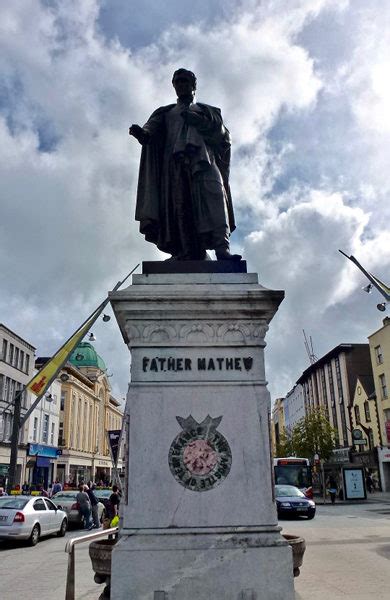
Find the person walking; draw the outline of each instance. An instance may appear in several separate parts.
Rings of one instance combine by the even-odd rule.
[[[369,471],[366,476],[366,485],[367,489],[370,494],[374,491],[374,487],[372,475]]]
[[[52,489],[52,495],[54,495],[59,492],[62,491],[62,486],[60,482],[56,479]]]
[[[87,494],[88,494],[91,506],[92,517],[93,525],[94,528],[99,528],[100,526],[98,511],[98,506],[99,502],[94,492],[95,486],[96,485],[92,485],[92,486],[87,488]]]
[[[90,500],[85,488],[84,484],[79,484],[79,491],[76,497],[76,501],[79,506],[79,511],[84,521],[84,529],[88,529],[88,530],[92,529],[93,525],[91,518],[91,505]]]
[[[327,488],[331,499],[331,503],[334,504],[335,502],[337,491],[337,483],[335,478],[332,473],[328,478],[327,483]]]
[[[103,521],[103,529],[107,529],[110,528],[111,522],[114,517],[119,515],[119,510],[120,498],[118,486],[114,485],[112,487],[112,493],[108,501],[105,505],[105,511],[106,515]]]

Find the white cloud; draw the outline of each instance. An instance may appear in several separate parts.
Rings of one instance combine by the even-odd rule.
[[[42,3],[37,0],[16,0],[3,8],[0,26],[0,175],[2,183],[0,234],[1,320],[37,346],[39,354],[49,354],[78,324],[115,282],[139,261],[159,256],[153,246],[144,242],[133,219],[139,147],[126,133],[130,122],[144,122],[154,108],[174,100],[170,79],[174,69],[182,65],[194,70],[198,77],[198,99],[221,107],[233,137],[232,189],[239,222],[234,244],[245,244],[245,256],[267,286],[287,288],[287,296],[269,334],[275,350],[270,351],[271,389],[279,395],[286,392],[287,381],[299,375],[293,349],[300,326],[333,319],[347,332],[343,309],[361,283],[359,276],[336,251],[338,247],[356,255],[381,277],[389,262],[387,225],[388,207],[388,87],[384,76],[389,54],[388,37],[379,35],[390,14],[384,6],[378,15],[359,0],[359,5],[332,0],[294,0],[288,3],[277,1],[218,2],[201,9],[189,2],[161,6],[161,11],[147,3],[105,2],[104,16],[99,15],[99,0]],[[332,56],[332,68],[327,68],[299,38],[326,13],[328,19],[352,19],[353,31],[348,30],[349,58]],[[125,392],[128,375],[128,354],[112,322],[98,333],[97,347],[111,370],[116,389]],[[149,41],[144,46],[140,35],[134,45],[122,27],[115,38],[115,18],[105,30],[110,7],[120,8],[124,24],[129,10],[140,17],[134,21]],[[282,346],[273,337],[282,325],[292,336]],[[282,354],[290,357],[279,382],[275,380]],[[351,335],[370,326],[364,319],[350,325]],[[336,346],[338,332],[323,337]],[[320,38],[317,45],[322,47],[329,42]],[[338,27],[337,36],[345,35]]]

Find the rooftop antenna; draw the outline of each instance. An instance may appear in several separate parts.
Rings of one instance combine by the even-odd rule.
[[[308,340],[305,330],[303,330],[304,342],[307,354],[308,354],[309,360],[311,365],[318,361],[318,358],[314,353],[312,338],[310,335]]]

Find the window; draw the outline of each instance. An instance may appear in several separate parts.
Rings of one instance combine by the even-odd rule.
[[[58,443],[59,446],[63,446],[65,445],[63,437],[64,435],[63,426],[63,422],[60,422],[59,425]]]
[[[45,502],[49,510],[56,511],[57,509],[56,505],[49,499],[45,498]]]
[[[0,374],[0,402],[3,401],[3,394],[4,378],[3,374]]]
[[[383,357],[381,347],[380,345],[379,345],[374,348],[374,349],[376,361],[376,365],[377,363],[378,365],[383,363]]]
[[[10,381],[8,377],[5,377],[4,382],[3,394],[3,398],[2,399],[6,402],[8,402],[9,392],[9,381]]]
[[[14,345],[10,343],[9,352],[9,364],[13,365],[14,349]]]
[[[387,399],[388,397],[388,393],[387,388],[386,379],[384,374],[380,374],[382,375],[379,375],[379,379],[381,390],[382,395],[382,399]]]
[[[360,424],[361,420],[360,419],[360,410],[359,406],[355,405],[354,408],[355,418],[356,424]]]
[[[65,391],[61,391],[61,399],[60,410],[63,411],[65,407],[66,396],[66,392]]]
[[[371,421],[370,410],[369,402],[367,401],[365,401],[364,404],[365,418],[367,422]]]
[[[53,447],[54,443],[54,438],[55,428],[55,424],[56,423],[52,422],[51,427],[50,443]]]
[[[14,360],[13,367],[14,365],[17,369],[18,368],[19,356],[19,348],[15,347],[14,356]]]
[[[48,414],[44,414],[43,422],[42,441],[42,442],[46,444],[48,443],[49,427],[49,416]]]
[[[19,359],[19,369],[22,370],[23,370],[24,360],[24,353],[21,349]]]
[[[5,362],[7,358],[7,353],[8,343],[6,339],[3,339],[2,352],[2,358]]]
[[[37,441],[38,431],[38,417],[34,417],[33,432],[33,441],[35,442]]]
[[[29,371],[29,366],[30,360],[30,356],[26,354],[25,367],[25,371],[28,375]]]
[[[34,503],[33,507],[35,511],[46,511],[46,506],[43,499],[37,499]]]

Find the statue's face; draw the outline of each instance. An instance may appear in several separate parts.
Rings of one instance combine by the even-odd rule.
[[[179,98],[185,96],[194,95],[194,91],[195,91],[193,87],[192,78],[184,73],[181,73],[175,77],[173,81],[173,85],[175,89],[176,93]]]

